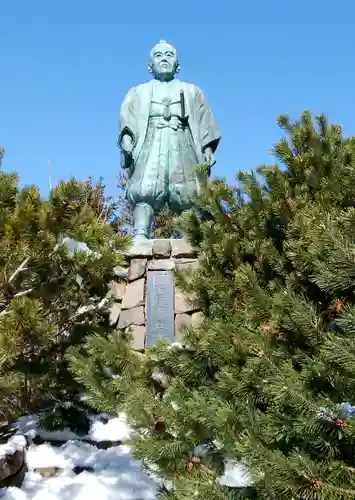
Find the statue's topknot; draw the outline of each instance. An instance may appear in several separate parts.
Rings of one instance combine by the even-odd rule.
[[[174,51],[176,50],[170,43],[165,40],[159,40],[159,42],[155,44],[151,51],[151,54],[155,48],[159,45],[166,45],[171,46]]]

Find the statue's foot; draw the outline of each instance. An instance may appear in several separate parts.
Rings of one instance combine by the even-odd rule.
[[[150,228],[154,211],[152,207],[148,203],[142,202],[136,205],[133,211],[134,219],[134,225],[135,235],[134,240],[138,241],[145,240],[149,240],[148,236],[150,235]]]

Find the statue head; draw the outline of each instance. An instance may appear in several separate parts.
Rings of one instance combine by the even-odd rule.
[[[164,81],[168,81],[173,79],[175,75],[180,69],[177,56],[176,49],[164,40],[162,40],[154,46],[150,53],[150,57],[148,67],[148,71],[152,73],[156,79]]]

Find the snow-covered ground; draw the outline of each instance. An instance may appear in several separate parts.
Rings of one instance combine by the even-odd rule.
[[[21,489],[13,487],[3,491],[0,497],[4,500],[86,500],[90,498],[97,500],[156,500],[159,482],[142,471],[139,463],[132,460],[130,447],[124,444],[104,450],[82,441],[74,434],[63,431],[54,433],[46,433],[37,429],[37,418],[26,417],[20,420],[19,432],[27,434],[32,437],[36,434],[45,440],[67,440],[65,444],[59,447],[46,443],[38,445],[31,445],[27,451],[27,463],[28,469]],[[103,421],[99,417],[94,419],[89,433],[87,437],[92,441],[128,441],[132,434],[123,414],[119,417]],[[244,486],[248,484],[248,479],[245,475],[245,471],[237,464],[228,464],[225,476],[220,479],[220,483],[232,486]],[[56,468],[56,477],[44,477],[35,469],[46,469]],[[73,470],[77,466],[90,469],[77,474]]]
[[[132,460],[130,447],[124,444],[100,451],[96,446],[78,440],[74,434],[63,431],[54,433],[38,432],[42,439],[60,440],[69,439],[63,446],[55,447],[47,443],[30,446],[27,452],[27,462],[28,470],[21,488],[8,488],[1,497],[4,500],[86,500],[90,498],[101,500],[155,500],[158,487],[158,483],[142,471],[139,464]],[[130,437],[131,432],[123,417],[110,419],[106,424],[98,419],[94,421],[88,436],[93,441],[127,441]],[[33,437],[36,426],[36,419],[27,417],[20,421],[20,431],[27,433]],[[35,469],[51,468],[57,467],[59,474],[54,477],[42,477]],[[73,468],[77,466],[90,468],[91,472],[85,471],[75,475]]]
[[[13,455],[17,451],[21,451],[25,448],[26,444],[26,439],[21,435],[15,435],[6,443],[0,445],[0,459],[4,458],[8,455]]]

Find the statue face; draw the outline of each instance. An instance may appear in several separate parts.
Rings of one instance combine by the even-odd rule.
[[[156,78],[160,80],[168,80],[173,78],[178,68],[178,63],[176,51],[171,45],[164,43],[159,43],[152,49],[150,59],[150,66],[151,70]]]

